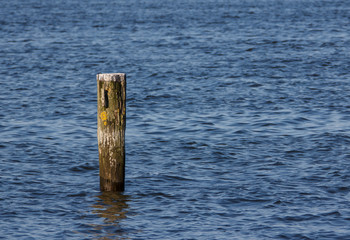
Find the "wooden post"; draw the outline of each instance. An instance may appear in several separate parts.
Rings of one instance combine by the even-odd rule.
[[[98,130],[97,130],[99,154],[99,163],[100,187],[101,191],[124,191],[125,169],[125,138],[126,116],[126,75],[123,73],[112,73],[108,74],[97,74],[98,106]]]

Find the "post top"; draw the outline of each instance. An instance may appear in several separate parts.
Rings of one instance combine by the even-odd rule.
[[[100,73],[102,74],[97,74],[97,81],[115,81],[120,82],[125,80],[125,78],[126,74],[124,73]]]

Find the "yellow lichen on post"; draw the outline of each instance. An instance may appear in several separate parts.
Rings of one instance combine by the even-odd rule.
[[[125,183],[125,140],[126,114],[126,75],[123,73],[112,73],[108,74],[97,74],[98,116],[98,128],[97,133],[98,137],[100,177],[100,187],[101,191],[123,191]]]

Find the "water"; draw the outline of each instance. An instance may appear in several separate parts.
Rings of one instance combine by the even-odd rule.
[[[202,0],[158,1],[154,0],[86,1],[15,1],[1,2],[0,17],[0,184],[0,238],[7,239],[350,239],[350,233],[350,59],[350,6],[347,0],[288,0],[206,1]],[[103,193],[99,192],[98,157],[96,130],[96,73],[125,72],[127,76],[126,191],[122,193]]]

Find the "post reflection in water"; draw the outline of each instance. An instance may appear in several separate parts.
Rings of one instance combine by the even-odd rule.
[[[126,236],[122,237],[128,233],[124,230],[123,230],[120,224],[122,220],[127,218],[127,210],[129,207],[127,203],[129,200],[130,196],[115,192],[104,192],[97,196],[98,200],[96,202],[92,207],[93,208],[92,213],[95,214],[103,219],[103,224],[93,224],[95,235],[98,239],[126,239]]]

